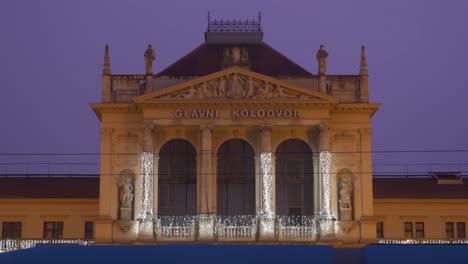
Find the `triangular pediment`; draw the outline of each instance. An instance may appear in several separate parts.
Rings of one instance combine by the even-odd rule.
[[[238,67],[233,67],[228,69],[165,88],[134,98],[134,103],[145,103],[170,100],[173,101],[181,101],[188,100],[193,101],[218,100],[222,101],[229,100],[261,101],[264,100],[302,100],[329,103],[338,103],[338,98],[327,95],[264,75],[260,74]]]

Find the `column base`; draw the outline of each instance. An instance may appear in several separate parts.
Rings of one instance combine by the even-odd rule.
[[[332,218],[333,219],[321,219],[319,223],[320,225],[320,236],[319,240],[322,241],[327,241],[336,240],[335,227],[335,222],[336,220]]]
[[[215,219],[216,215],[214,214],[200,214],[198,217],[198,240],[203,241],[211,241],[215,240]]]
[[[138,240],[146,240],[144,241],[154,240],[154,225],[152,220],[139,220],[138,231]]]
[[[259,240],[262,241],[271,241],[276,239],[275,234],[275,218],[272,217],[262,216],[259,219]]]

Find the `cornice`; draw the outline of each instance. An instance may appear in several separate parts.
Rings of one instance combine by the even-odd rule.
[[[133,112],[139,112],[138,108],[135,104],[131,103],[91,103],[89,104],[94,111],[98,117],[101,122],[102,120],[102,113],[113,113],[117,112],[120,113],[124,112],[128,113]]]
[[[371,118],[374,115],[381,105],[382,104],[376,103],[351,103],[349,104],[336,104],[333,110],[333,112],[354,112],[369,113]]]

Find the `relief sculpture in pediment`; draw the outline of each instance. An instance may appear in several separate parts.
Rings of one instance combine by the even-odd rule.
[[[181,90],[157,97],[161,99],[306,99],[310,97],[308,95],[291,91],[279,85],[262,80],[236,73],[233,73],[219,78],[194,85],[186,89]]]

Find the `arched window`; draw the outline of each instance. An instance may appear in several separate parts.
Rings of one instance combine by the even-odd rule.
[[[252,148],[246,141],[239,139],[231,139],[222,144],[217,153],[217,209],[218,215],[255,215],[255,171],[254,152]]]
[[[181,139],[175,139],[167,142],[162,146],[159,155],[159,162],[158,201],[158,215],[196,215],[196,152],[194,147],[188,141]]]
[[[312,152],[309,146],[301,140],[295,139],[290,139],[281,143],[276,150],[276,213],[279,215],[314,215],[313,185],[313,169]]]

